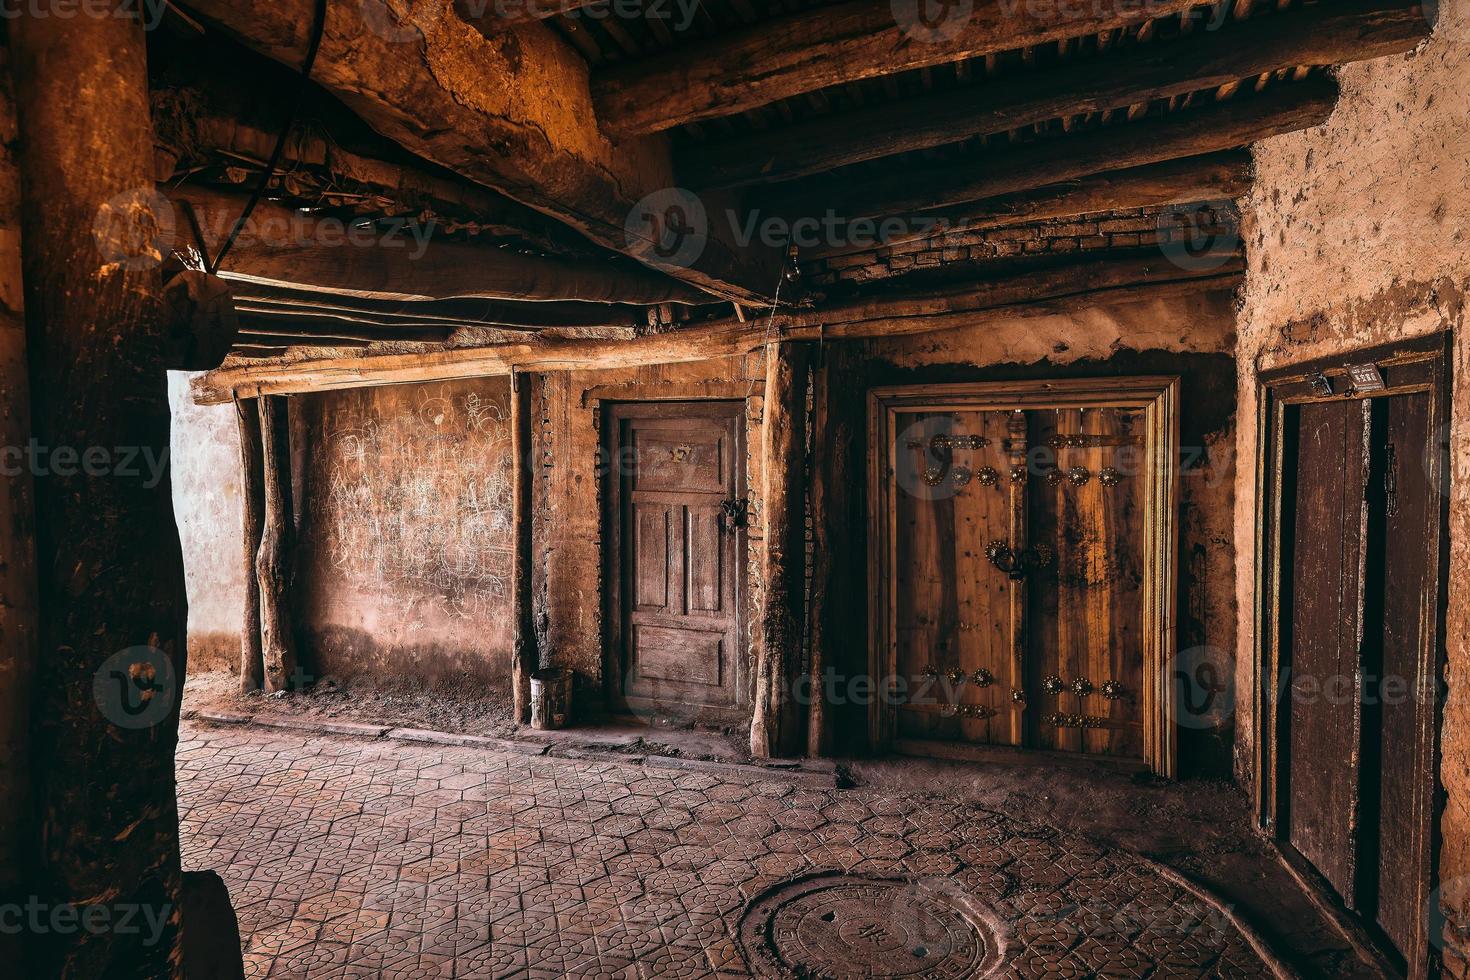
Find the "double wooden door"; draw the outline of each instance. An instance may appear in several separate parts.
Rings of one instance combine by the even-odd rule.
[[[745,552],[744,419],[742,402],[613,403],[607,413],[611,467],[607,477],[610,632],[609,671],[614,702],[640,715],[680,721],[719,724],[740,722],[745,699],[741,640],[741,568]]]
[[[1277,755],[1268,783],[1267,815],[1290,853],[1309,863],[1346,906],[1359,914],[1397,964],[1412,975],[1425,975],[1434,828],[1443,565],[1445,388],[1442,347],[1419,347],[1364,355],[1356,379],[1347,366],[1279,375],[1269,387],[1274,457],[1270,483],[1273,507],[1268,559],[1276,583],[1269,612],[1279,625],[1269,651],[1280,693],[1266,750]]]
[[[938,750],[938,745],[1008,746],[1086,754],[1167,766],[1170,756],[1157,720],[1163,706],[1146,665],[1163,663],[1170,620],[1158,598],[1169,589],[1167,557],[1155,553],[1172,529],[1168,465],[1159,465],[1173,420],[1166,418],[1174,387],[1155,378],[1144,381],[1134,397],[1098,394],[1089,386],[1040,385],[1034,390],[985,385],[883,390],[875,394],[874,437],[884,450],[874,473],[874,571],[879,605],[874,639],[875,669],[891,672],[891,701],[873,720],[882,740],[906,749]]]

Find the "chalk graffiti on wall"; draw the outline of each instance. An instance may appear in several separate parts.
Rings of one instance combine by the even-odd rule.
[[[326,412],[316,471],[323,483],[308,494],[313,528],[323,553],[347,581],[376,592],[383,601],[401,604],[404,612],[425,613],[425,604],[437,605],[451,618],[480,618],[505,610],[512,543],[512,478],[511,437],[505,405],[477,393],[423,397],[414,408],[377,411]]]

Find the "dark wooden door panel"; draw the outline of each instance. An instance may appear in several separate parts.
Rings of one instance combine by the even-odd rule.
[[[1289,839],[1293,847],[1319,870],[1350,906],[1354,903],[1360,748],[1358,679],[1364,549],[1367,516],[1365,486],[1368,470],[1368,403],[1364,401],[1310,403],[1300,407],[1295,508],[1295,563],[1290,572],[1293,603],[1288,700],[1291,769],[1288,793]]]
[[[1432,826],[1432,752],[1426,740],[1432,739],[1432,676],[1425,677],[1424,665],[1433,663],[1432,651],[1425,649],[1433,634],[1437,564],[1433,559],[1441,496],[1431,481],[1424,453],[1432,444],[1431,398],[1427,392],[1375,400],[1376,428],[1384,434],[1377,467],[1381,481],[1375,501],[1382,513],[1381,549],[1371,579],[1377,599],[1368,623],[1382,626],[1364,640],[1375,661],[1368,671],[1376,680],[1365,713],[1371,721],[1366,741],[1378,743],[1364,752],[1373,771],[1377,800],[1365,801],[1365,810],[1380,817],[1367,822],[1378,838],[1366,857],[1376,861],[1376,918],[1381,928],[1402,954],[1412,955],[1418,942],[1425,884],[1430,874],[1426,828]]]
[[[740,687],[739,561],[744,552],[744,532],[724,517],[726,503],[745,495],[738,463],[742,456],[743,412],[740,403],[662,403],[616,405],[609,411],[616,436],[612,457],[622,465],[611,487],[609,542],[615,554],[613,667],[619,679],[617,692],[628,708],[662,717],[723,723],[738,720],[735,713],[743,699]]]
[[[1029,685],[1037,705],[1038,745],[1044,748],[1128,758],[1143,757],[1142,696],[1142,635],[1144,454],[1139,414],[1106,407],[1034,412],[1032,440],[1041,454],[1031,476],[1031,542],[1049,548],[1054,560],[1029,577],[1031,653]]]

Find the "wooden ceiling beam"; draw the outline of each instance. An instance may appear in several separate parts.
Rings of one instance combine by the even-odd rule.
[[[1250,187],[1251,157],[1247,150],[1229,150],[1070,180],[1031,191],[976,202],[942,212],[899,219],[893,226],[912,228],[908,232],[885,236],[878,244],[886,247],[908,242],[943,238],[946,234],[981,232],[1000,228],[1112,211],[1176,206],[1232,200],[1243,195]],[[803,261],[870,251],[875,244],[846,242],[802,251]]]
[[[757,213],[789,216],[833,215],[838,222],[926,212],[1005,195],[1019,194],[1084,177],[1247,146],[1261,139],[1318,125],[1330,115],[1339,93],[1334,79],[1321,77],[1275,87],[1265,93],[1140,121],[1110,125],[1083,133],[1046,139],[929,168],[908,166],[873,175],[825,175],[779,185],[774,193],[751,200]]]
[[[411,225],[393,234],[383,234],[377,227],[357,228],[349,221],[316,217],[266,201],[260,201],[219,271],[224,278],[245,283],[264,283],[373,300],[406,301],[474,298],[478,299],[651,305],[662,303],[699,304],[709,300],[701,291],[650,270],[604,262],[521,255],[513,251],[435,239],[433,225]],[[214,256],[245,206],[245,196],[188,184],[162,188],[173,205],[172,227],[175,249],[194,245],[185,207],[192,207],[210,255]]]
[[[1132,49],[1104,60],[1089,60],[938,94],[822,117],[800,125],[693,146],[676,158],[680,180],[692,187],[725,187],[788,180],[863,161],[925,149],[1057,119],[1132,106],[1235,83],[1281,69],[1340,64],[1408,51],[1433,30],[1421,9],[1398,0],[1352,0],[1346,3],[1320,3],[1216,31],[1198,32],[1167,43]]]
[[[567,14],[600,3],[602,0],[454,0],[454,7],[457,14],[487,37],[492,37],[509,24],[543,20],[561,14]]]
[[[1244,262],[1233,252],[1185,269],[1156,252],[1146,257],[1086,261],[914,294],[862,298],[817,311],[788,314],[747,322],[732,318],[621,341],[535,341],[411,354],[305,360],[279,364],[223,367],[194,380],[192,392],[197,404],[216,404],[243,397],[507,374],[516,371],[550,371],[636,367],[659,363],[680,363],[748,353],[774,341],[851,339],[916,334],[1044,316],[1066,315],[1103,305],[1150,301],[1234,288],[1240,281]]]
[[[325,30],[312,78],[380,134],[412,152],[567,224],[597,244],[628,256],[721,299],[760,304],[771,301],[783,259],[778,249],[740,243],[716,202],[704,201],[710,215],[708,240],[695,250],[669,250],[635,218],[646,196],[675,186],[667,141],[653,139],[611,140],[597,128],[585,60],[547,25],[535,21],[509,24],[488,39],[444,3],[418,3],[410,8],[383,0],[328,4]],[[188,0],[188,8],[257,52],[297,70],[303,64],[315,18],[316,0]]]
[[[1191,10],[1199,0],[1093,0],[1088,4],[990,2],[956,5],[952,17],[965,16],[963,25],[941,21],[933,30],[895,11],[922,9],[922,4],[895,0],[849,0],[841,4],[821,6],[678,48],[669,53],[598,70],[592,80],[598,120],[606,131],[617,136],[645,135],[712,118],[733,115],[800,94],[865,79],[1126,27]]]
[[[647,323],[646,308],[633,305],[547,301],[531,302],[481,300],[401,301],[364,300],[345,296],[242,284],[235,296],[236,309],[267,313],[329,315],[347,320],[385,325],[404,324],[440,324],[455,328],[486,328],[511,330],[565,328],[588,329],[633,329]]]

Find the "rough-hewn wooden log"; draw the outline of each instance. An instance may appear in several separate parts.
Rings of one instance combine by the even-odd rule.
[[[519,374],[512,376],[511,413],[513,468],[513,584],[512,605],[513,627],[512,672],[514,711],[518,724],[530,723],[530,675],[540,666],[533,617],[533,473],[531,379]]]
[[[235,302],[240,313],[250,313],[330,317],[347,322],[382,326],[405,325],[438,325],[448,328],[497,328],[509,331],[536,331],[558,327],[632,330],[646,324],[646,309],[634,305],[564,302],[528,302],[476,300],[446,301],[381,301],[241,284]]]
[[[812,536],[809,606],[804,612],[810,631],[810,678],[809,682],[806,755],[813,758],[828,756],[829,737],[826,676],[829,664],[824,618],[828,610],[828,586],[832,568],[828,543],[832,536],[829,505],[834,486],[832,477],[840,472],[839,456],[845,458],[845,447],[833,441],[831,410],[828,387],[832,379],[823,354],[823,362],[812,365],[811,437],[808,441],[812,452],[807,499]]]
[[[353,226],[339,219],[313,217],[266,201],[258,204],[220,270],[223,277],[240,282],[287,284],[333,294],[376,300],[432,300],[464,298],[647,304],[709,302],[709,297],[696,289],[640,266],[531,256],[437,238],[433,225],[405,225],[397,230]],[[213,257],[243,210],[246,197],[199,186],[184,185],[167,189],[175,209],[171,245],[178,248],[194,244],[185,206],[192,207]]]
[[[288,690],[297,671],[290,611],[290,554],[294,539],[289,492],[289,452],[284,400],[278,397],[258,398],[263,470],[263,526],[256,562],[256,578],[260,600],[261,643],[265,690],[269,693]]]
[[[709,241],[697,256],[665,250],[658,236],[644,233],[630,219],[644,196],[675,186],[669,148],[662,140],[609,140],[598,127],[584,59],[547,25],[535,21],[509,25],[488,39],[462,20],[447,3],[418,3],[400,18],[400,5],[382,0],[360,0],[329,5],[325,34],[313,78],[342,101],[376,131],[417,154],[559,220],[597,242],[725,299],[750,303],[768,302],[777,280],[779,249],[741,248],[727,222],[711,220]],[[314,19],[315,0],[192,0],[190,7],[263,54],[294,68],[302,65]],[[711,201],[704,204],[713,218],[720,208]]]
[[[152,185],[145,34],[140,20],[113,16],[24,16],[7,21],[20,134],[24,287],[31,373],[32,435],[49,452],[36,463],[37,558],[40,625],[32,730],[34,821],[30,891],[45,908],[104,905],[113,923],[124,910],[162,916],[163,932],[78,929],[39,937],[28,976],[161,978],[178,975],[180,874],[174,758],[184,661],[185,597],[183,565],[168,479],[169,411],[164,363],[168,341],[160,315],[162,282],[147,203]]]
[[[35,668],[37,625],[34,502],[31,470],[14,451],[30,442],[30,390],[21,281],[20,182],[14,153],[16,129],[6,50],[0,45],[0,453],[0,572],[0,897],[0,903],[22,894],[23,868],[32,850],[26,836],[31,801],[29,768],[32,683]],[[21,936],[0,931],[0,962],[24,963]]]
[[[602,0],[454,0],[454,6],[457,13],[488,38],[493,38],[508,24],[534,20],[542,20],[557,14],[568,13],[600,3]]]
[[[759,758],[796,756],[805,746],[798,680],[802,643],[804,572],[804,466],[808,353],[807,344],[786,342],[768,345],[762,431],[761,542],[759,552],[761,583],[758,638],[755,663],[751,753]]]
[[[1004,3],[958,4],[946,9],[936,30],[925,28],[918,19],[922,4],[885,0],[850,0],[842,4],[823,6],[675,49],[672,53],[604,69],[593,76],[598,119],[609,132],[620,135],[647,134],[718,116],[732,115],[799,94],[859,80],[1067,38],[1098,34],[1188,10],[1196,0],[1099,0],[1087,5]],[[948,17],[965,18],[962,27],[943,21]]]
[[[892,227],[906,230],[885,236],[879,244],[889,246],[912,241],[942,239],[947,235],[989,231],[997,228],[1103,212],[1234,200],[1249,189],[1251,160],[1248,150],[1230,150],[1124,170],[1091,175],[1027,192],[979,201],[944,211],[898,217]],[[801,252],[804,261],[873,250],[873,242],[845,241]]]
[[[316,359],[276,364],[225,367],[194,380],[194,399],[203,405],[228,401],[233,394],[282,393],[508,374],[512,367],[543,372],[687,362],[752,352],[769,340],[768,330],[782,338],[797,340],[845,339],[925,333],[991,322],[1065,314],[1097,305],[1147,301],[1235,287],[1244,267],[1235,256],[1182,268],[1159,255],[1149,259],[1092,261],[1010,276],[1001,281],[965,285],[918,294],[861,299],[818,311],[782,315],[747,323],[734,318],[624,341],[531,342],[418,354]]]
[[[1076,135],[1039,140],[1012,150],[997,151],[958,163],[923,169],[908,167],[870,177],[841,175],[788,182],[766,198],[760,210],[778,214],[814,214],[813,204],[847,220],[931,210],[1035,189],[1068,180],[1246,146],[1267,137],[1319,125],[1330,115],[1338,97],[1336,81],[1324,77],[1275,87],[1262,94],[1175,113],[1155,119],[1113,125]]]
[[[825,116],[790,127],[697,145],[677,158],[679,178],[693,187],[731,187],[760,182],[789,180],[846,165],[1038,124],[1192,93],[1289,67],[1339,64],[1409,51],[1432,30],[1422,11],[1399,0],[1358,0],[1347,3],[1317,4],[1221,30],[1186,34],[1176,41],[1133,49],[1102,62],[1088,60],[937,94]]]
[[[236,400],[235,405],[240,446],[241,476],[242,555],[245,583],[241,627],[241,650],[239,674],[239,689],[244,693],[259,690],[264,682],[260,596],[256,566],[256,560],[261,545],[264,517],[264,470],[259,408],[255,402]]]

